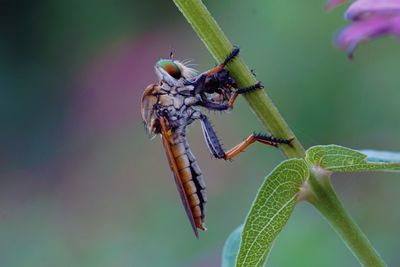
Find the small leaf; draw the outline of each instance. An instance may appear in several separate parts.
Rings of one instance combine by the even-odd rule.
[[[400,171],[400,162],[391,161],[387,159],[377,160],[379,158],[377,157],[371,159],[367,155],[355,150],[335,145],[326,145],[324,146],[316,146],[309,148],[306,152],[306,160],[312,165],[317,166],[329,171],[340,172],[372,171],[375,170],[395,170]]]
[[[241,225],[233,231],[229,236],[224,246],[222,258],[222,267],[234,267],[235,265],[236,257],[238,253],[239,249],[241,236],[243,229],[243,225]]]
[[[251,208],[246,220],[242,235],[242,240],[237,260],[237,266],[263,266],[274,241],[285,225],[293,210],[297,200],[297,194],[301,185],[309,176],[309,170],[306,162],[302,159],[290,159],[283,162],[270,173],[261,187]]]
[[[372,162],[379,163],[377,162],[384,163],[400,163],[400,153],[398,152],[383,151],[371,150],[361,150],[359,151],[367,156],[367,161]]]

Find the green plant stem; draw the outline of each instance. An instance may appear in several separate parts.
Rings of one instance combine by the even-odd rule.
[[[330,224],[340,236],[345,243],[354,255],[363,266],[374,267],[386,266],[386,265],[377,252],[372,246],[370,242],[345,209],[337,197],[330,181],[329,176],[314,174],[309,178],[308,182],[311,187],[311,191],[308,201],[313,204],[328,221]]]
[[[232,50],[233,46],[223,32],[204,5],[201,0],[174,0],[174,2],[197,33],[217,62],[222,62]],[[273,136],[286,139],[295,137],[293,133],[270,99],[265,92],[265,90],[257,90],[244,95],[245,98],[256,115]],[[240,57],[231,62],[228,66],[229,71],[236,80],[240,87],[246,87],[255,84],[257,81],[247,66]],[[291,146],[286,145],[282,145],[281,149],[285,156],[289,158],[296,157],[304,157],[304,149],[298,140],[294,139]]]
[[[368,266],[385,266],[383,262],[360,229],[358,228],[344,209],[330,185],[321,186],[317,183],[309,183],[309,191],[318,193],[318,198],[310,202],[317,207],[330,223],[335,230],[339,233],[362,264],[371,262],[373,257],[375,259],[374,263],[381,263],[376,265],[365,265]],[[232,50],[233,46],[204,5],[201,0],[173,0],[176,5],[196,32],[213,56],[218,62],[222,62],[225,58]],[[305,154],[304,148],[295,136],[269,97],[264,90],[258,90],[244,95],[245,98],[256,115],[273,136],[281,138],[294,138],[291,145],[283,145],[279,148],[287,158],[297,157],[304,158]],[[240,57],[228,64],[229,71],[236,80],[240,87],[244,87],[252,85],[257,82],[255,78],[248,67]],[[317,181],[314,175],[311,175],[310,180]],[[331,213],[329,209],[336,211]],[[367,253],[373,252],[372,256]]]

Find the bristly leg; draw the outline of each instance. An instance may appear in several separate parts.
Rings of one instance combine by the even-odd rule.
[[[261,89],[264,88],[260,81],[255,84],[248,87],[242,88],[240,88],[235,91],[234,92],[229,100],[227,105],[228,105],[229,108],[233,108],[233,105],[239,94],[244,94],[252,91],[257,89]]]
[[[226,70],[224,70],[225,66],[239,54],[239,48],[235,47],[222,63],[213,68],[190,80],[185,82],[185,85],[190,85],[194,86],[194,90],[196,94],[199,93],[210,90],[210,86],[214,83],[224,85],[230,82],[234,85],[236,85],[233,79],[229,76],[229,72]]]
[[[243,88],[240,88],[235,91],[239,94],[242,94],[247,93],[253,91],[257,89],[263,89],[264,87],[261,83],[259,80],[256,84]]]
[[[254,133],[252,134],[242,142],[226,152],[224,151],[218,138],[210,122],[206,116],[202,114],[201,118],[203,132],[209,149],[214,156],[219,159],[229,160],[236,156],[245,149],[256,141],[264,144],[272,146],[277,147],[281,144],[285,144],[290,145],[293,138],[289,139],[281,139],[270,136],[263,134],[258,134]]]
[[[240,50],[240,48],[236,46],[234,46],[234,48],[221,65],[225,66],[239,54]]]
[[[222,64],[217,65],[215,68],[211,69],[208,71],[206,73],[207,76],[220,71],[225,68],[226,65],[236,57],[237,57],[240,51],[241,50],[237,47],[235,47],[231,52],[225,59]]]
[[[243,88],[239,88],[235,90],[233,88],[237,86],[235,80],[230,76],[228,71],[224,69],[226,65],[238,55],[241,50],[236,46],[226,58],[223,63],[191,80],[186,82],[187,85],[194,85],[194,91],[196,94],[209,93],[213,93],[217,92],[219,88],[225,88],[232,92],[233,92],[228,100],[228,102],[223,104],[217,104],[210,101],[204,96],[201,105],[212,110],[226,110],[232,108],[234,103],[236,99],[239,94],[244,94],[250,92],[254,90],[263,88],[263,87],[260,81],[253,85]],[[222,93],[224,92],[222,89]]]
[[[253,132],[253,134],[256,138],[260,140],[264,140],[268,142],[271,142],[277,144],[284,144],[291,145],[291,141],[295,138],[283,139],[282,139],[267,135],[263,133],[257,133]]]

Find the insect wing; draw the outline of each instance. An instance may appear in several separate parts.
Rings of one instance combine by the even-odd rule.
[[[171,147],[169,140],[171,135],[168,128],[167,129],[165,118],[161,117],[160,119],[161,129],[161,135],[163,144],[167,157],[170,167],[174,175],[175,182],[182,202],[185,210],[190,222],[195,235],[198,239],[198,231],[195,222],[193,214],[189,204],[189,201],[186,195],[178,169],[175,159],[172,152]]]

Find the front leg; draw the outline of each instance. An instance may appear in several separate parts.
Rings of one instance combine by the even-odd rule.
[[[206,74],[209,75],[213,74],[220,71],[225,68],[226,65],[236,57],[237,57],[240,51],[241,50],[237,47],[235,47],[231,52],[225,59],[222,63],[218,65],[214,68],[207,71]]]
[[[240,50],[238,47],[235,47],[222,63],[211,69],[205,72],[191,80],[186,82],[185,85],[190,85],[194,86],[194,91],[196,94],[201,92],[207,89],[206,82],[207,77],[209,77],[217,73],[222,71],[229,62],[231,61],[239,54]]]

